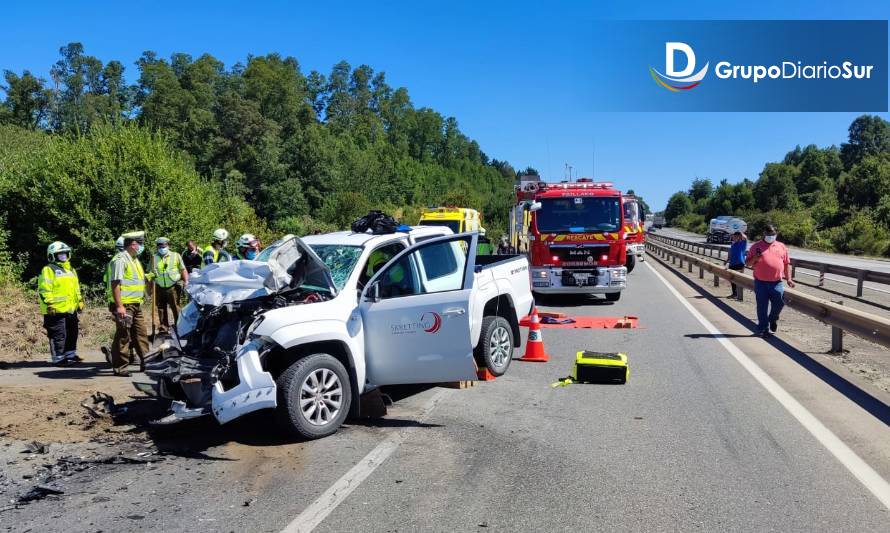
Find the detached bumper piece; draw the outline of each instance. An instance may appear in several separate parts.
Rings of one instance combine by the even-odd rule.
[[[627,381],[629,374],[629,369],[626,355],[622,353],[607,353],[587,351],[578,351],[576,356],[575,366],[573,378],[573,382],[596,383],[615,383],[622,384]]]

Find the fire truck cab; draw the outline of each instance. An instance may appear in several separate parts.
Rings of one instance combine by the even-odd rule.
[[[617,301],[626,285],[627,273],[624,211],[621,192],[607,182],[596,182],[582,178],[570,183],[546,183],[537,179],[521,179],[517,189],[517,203],[512,216],[511,239],[518,250],[527,252],[531,266],[532,286],[534,292],[542,294],[604,294],[608,301]]]

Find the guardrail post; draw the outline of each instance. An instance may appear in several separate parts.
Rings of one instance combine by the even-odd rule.
[[[792,269],[791,273],[792,275],[792,279],[796,278],[796,270],[797,266],[794,264],[792,264]]]
[[[857,278],[856,297],[863,297],[863,289],[866,273],[865,271],[859,270],[857,274]]]
[[[693,272],[693,265],[691,260],[689,260],[688,262],[687,260],[688,268],[688,272],[691,273]]]
[[[819,287],[823,287],[824,285],[824,277],[827,269],[827,265],[823,263],[820,266],[818,285]]]
[[[841,328],[831,325],[831,353],[843,353],[843,331]],[[843,305],[843,301],[838,300],[833,302],[839,305]]]
[[[719,281],[720,280],[719,276],[715,273],[713,279],[713,283],[714,287],[718,287],[720,286]]]
[[[703,279],[704,277],[704,270],[703,266],[699,265],[699,279]]]

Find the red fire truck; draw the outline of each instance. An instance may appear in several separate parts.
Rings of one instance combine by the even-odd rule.
[[[630,272],[634,269],[636,262],[644,260],[645,242],[645,236],[643,224],[643,218],[640,204],[637,198],[632,195],[626,195],[621,199],[623,200],[624,220],[624,231],[627,244],[627,252],[626,263],[627,271]]]
[[[511,242],[516,251],[528,253],[531,270],[533,292],[544,294],[604,294],[608,301],[617,301],[626,285],[627,272],[622,195],[611,183],[597,182],[583,178],[574,182],[546,183],[536,176],[522,176],[516,190],[516,204],[511,217]]]

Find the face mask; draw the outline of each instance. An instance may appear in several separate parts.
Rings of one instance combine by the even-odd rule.
[[[169,250],[169,248],[167,247],[161,247],[159,248],[158,249],[158,254],[162,256],[166,256],[168,254]]]
[[[776,239],[776,235],[767,235],[765,236],[764,237],[764,241],[768,243],[773,243]]]
[[[245,255],[246,259],[251,260],[255,259],[258,253],[254,250],[248,250]]]
[[[56,260],[61,263],[62,262],[66,262],[68,259],[68,255],[65,253],[61,253],[56,255]]]
[[[137,256],[142,254],[144,251],[144,245],[140,244],[137,250],[136,254]]]

